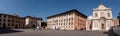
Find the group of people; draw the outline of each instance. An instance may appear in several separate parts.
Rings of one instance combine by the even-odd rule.
[[[33,28],[34,31],[40,30],[42,29],[38,26]]]

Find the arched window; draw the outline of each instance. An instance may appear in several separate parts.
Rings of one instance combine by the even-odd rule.
[[[108,17],[110,17],[110,13],[108,13]]]
[[[95,15],[96,18],[98,16],[96,12]]]

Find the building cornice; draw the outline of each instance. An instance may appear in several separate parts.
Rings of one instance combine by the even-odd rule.
[[[65,14],[74,12],[75,11],[77,12],[75,13],[81,14],[81,15],[86,17],[87,19],[87,16],[81,13],[75,9],[74,9],[72,10],[71,10],[61,13],[50,16],[46,17],[47,19],[53,17]]]

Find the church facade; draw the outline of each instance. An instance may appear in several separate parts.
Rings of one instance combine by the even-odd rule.
[[[92,18],[91,20],[87,20],[86,25],[86,30],[109,30],[111,28],[109,27],[116,26],[119,24],[118,20],[114,19],[112,15],[112,9],[110,8],[104,7],[106,6],[102,4],[101,3],[98,7],[93,9],[93,13]],[[116,21],[117,21],[117,22],[116,23]]]

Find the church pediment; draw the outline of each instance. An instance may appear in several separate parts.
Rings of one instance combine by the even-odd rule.
[[[111,10],[111,8],[104,7],[106,6],[102,4],[101,4],[97,7],[99,8],[93,8],[94,11],[100,11]]]
[[[105,9],[106,7],[102,4],[101,3],[98,7],[98,9]]]

